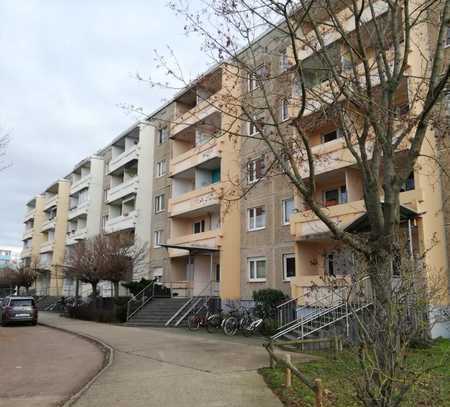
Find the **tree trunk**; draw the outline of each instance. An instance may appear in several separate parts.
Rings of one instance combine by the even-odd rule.
[[[120,286],[119,288],[119,283],[120,282],[116,281],[114,283],[113,281],[114,291],[114,297],[117,299],[119,296],[119,292]]]
[[[92,295],[95,299],[97,296],[97,290],[98,282],[91,282],[92,290]]]
[[[80,283],[79,279],[76,279],[75,290],[75,305],[78,305],[79,293],[80,287]]]

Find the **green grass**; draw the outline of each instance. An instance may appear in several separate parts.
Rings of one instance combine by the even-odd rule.
[[[414,386],[402,406],[415,407],[435,406],[439,407],[450,406],[450,340],[438,339],[431,347],[423,349],[412,349],[408,354],[408,367],[412,370],[421,370],[428,367],[435,367],[434,369],[420,377],[420,381]],[[326,353],[314,353],[322,358],[316,361],[298,364],[299,370],[311,379],[320,378],[325,388],[331,392],[329,406],[346,407],[362,406],[354,397],[353,381],[359,373],[357,361],[354,354],[348,351],[343,351],[336,360]],[[284,383],[284,368],[262,368],[260,372],[268,385],[279,397],[287,407],[299,407],[314,406],[314,395],[312,391],[294,377],[292,388],[285,388]]]

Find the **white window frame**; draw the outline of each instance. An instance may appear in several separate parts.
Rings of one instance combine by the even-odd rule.
[[[266,228],[267,220],[267,213],[264,205],[259,206],[250,208],[247,209],[247,230],[250,232],[255,231],[262,230]],[[263,216],[264,221],[264,225],[262,226],[256,226],[256,210],[262,208],[264,212],[264,218]],[[250,215],[253,214],[253,217]],[[252,219],[253,221],[253,226],[252,223]]]
[[[248,258],[247,259],[248,281],[251,282],[266,282],[267,280],[267,261],[266,257],[250,257]],[[256,277],[257,264],[257,263],[262,261],[265,263],[265,277],[263,278],[259,277],[261,278]],[[253,278],[252,279],[251,270],[251,266],[252,262],[254,265],[255,277]]]
[[[331,188],[323,191],[323,202],[325,205],[326,201],[326,193],[329,192],[337,190],[338,192],[338,201],[337,205],[345,204],[348,203],[348,191],[346,185],[339,185],[341,186]],[[346,199],[345,201],[342,199],[343,195],[342,190],[345,186]]]
[[[247,79],[247,88],[248,92],[251,92],[259,88],[258,77],[259,76],[263,77],[264,73],[265,72],[261,71],[265,69],[265,64],[260,64],[253,72],[249,72]]]
[[[154,213],[160,213],[164,211],[165,209],[165,195],[163,194],[159,194],[154,197],[154,205],[155,203]]]
[[[286,72],[289,68],[290,67],[288,51],[289,50],[285,49],[280,52],[280,61],[279,59],[280,67],[280,71],[281,73]]]
[[[250,185],[258,181],[262,178],[258,177],[257,170],[257,162],[261,159],[264,163],[264,158],[265,157],[262,156],[252,159],[247,162],[247,181]]]
[[[283,281],[290,281],[296,277],[296,268],[294,271],[294,276],[290,277],[287,277],[287,259],[296,259],[295,253],[287,253],[282,255],[283,269]]]
[[[158,144],[160,145],[165,143],[168,139],[168,128],[166,127],[160,127],[158,130]]]
[[[285,216],[287,215],[287,209],[286,202],[288,201],[292,201],[294,207],[295,203],[294,198],[287,198],[282,200],[282,225],[288,225],[290,224],[289,217]]]
[[[257,122],[257,118],[256,116],[252,116],[251,120],[247,121],[247,132],[248,136],[253,136],[259,133],[256,125],[255,124],[256,120]]]
[[[161,246],[162,240],[162,236],[163,230],[155,230],[153,234],[153,247],[156,248],[160,248]]]
[[[445,48],[450,47],[450,24],[448,24],[447,27],[446,35],[445,40]]]
[[[206,223],[205,219],[202,219],[198,221],[192,223],[192,232],[193,234],[204,233],[206,230]],[[200,232],[196,233],[195,230],[195,225],[196,225],[199,224],[200,226]]]
[[[156,177],[159,178],[164,176],[165,174],[166,176],[167,163],[165,159],[162,160],[157,162],[156,165]]]
[[[284,98],[281,100],[280,107],[280,118],[282,122],[288,120],[289,118],[289,103],[288,99]]]

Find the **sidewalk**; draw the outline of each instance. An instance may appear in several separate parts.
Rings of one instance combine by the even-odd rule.
[[[74,406],[81,407],[124,406],[129,407],[150,406],[178,407],[182,406],[209,407],[281,407],[281,401],[268,389],[256,370],[268,364],[267,354],[257,340],[254,344],[249,342],[231,341],[224,337],[204,335],[189,335],[181,329],[162,329],[138,328],[95,323],[64,318],[54,314],[41,312],[40,319],[42,323],[95,337],[114,348],[115,353],[112,365],[88,390]]]

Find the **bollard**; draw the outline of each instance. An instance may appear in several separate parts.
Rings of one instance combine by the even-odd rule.
[[[322,392],[322,384],[321,379],[315,379],[314,382],[316,387],[315,390],[315,407],[323,407]]]
[[[291,356],[290,354],[286,354],[286,365],[287,363],[286,372],[286,387],[291,387],[292,385],[292,372],[290,368],[289,367],[291,364]]]

